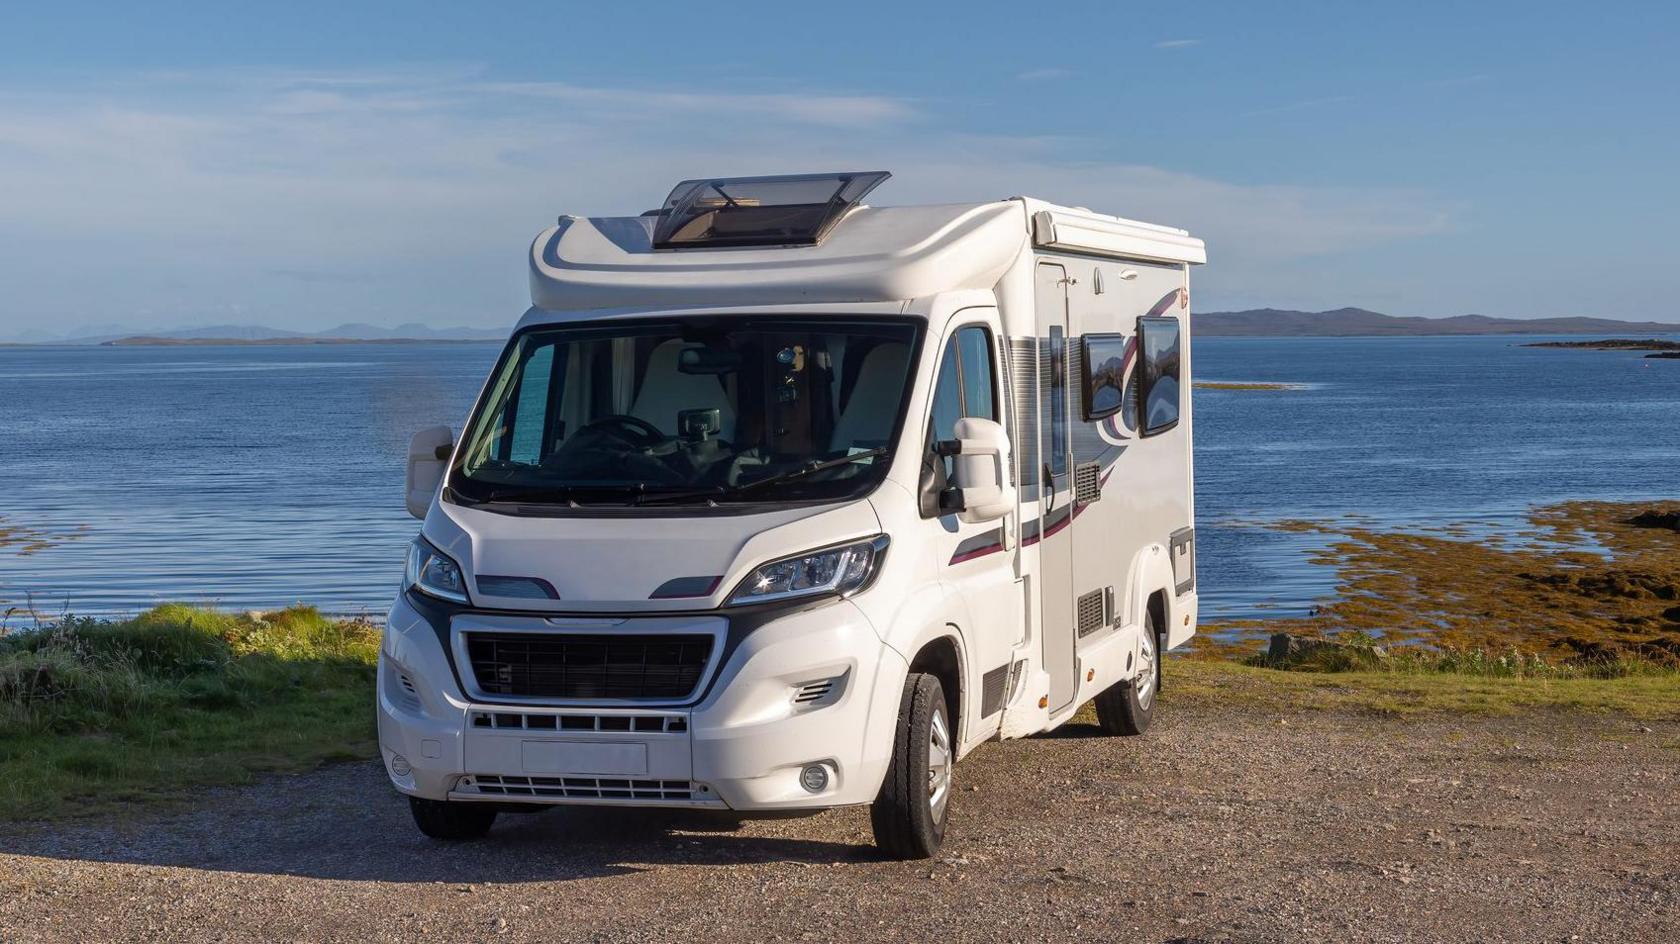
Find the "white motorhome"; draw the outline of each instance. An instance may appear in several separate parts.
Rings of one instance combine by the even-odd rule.
[[[408,455],[408,509],[425,520],[387,624],[378,671],[379,740],[389,776],[427,835],[461,840],[485,834],[499,812],[556,804],[711,808],[753,814],[870,804],[877,843],[897,857],[931,856],[943,837],[959,759],[986,741],[1053,730],[1093,700],[1104,732],[1135,735],[1147,729],[1161,690],[1161,655],[1196,631],[1188,267],[1205,261],[1204,244],[1183,231],[1020,198],[966,205],[872,207],[861,202],[888,174],[879,172],[683,181],[658,210],[626,218],[564,218],[536,238],[529,257],[532,299],[458,438],[442,427],[417,434]]]

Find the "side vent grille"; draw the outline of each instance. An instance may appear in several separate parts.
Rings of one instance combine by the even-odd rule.
[[[1074,466],[1073,485],[1074,502],[1079,505],[1089,504],[1101,499],[1101,466],[1099,462],[1089,462]]]
[[[982,717],[988,717],[1000,710],[1003,704],[1010,667],[1006,664],[984,673],[982,680]]]
[[[1098,631],[1106,626],[1105,590],[1100,589],[1082,595],[1078,598],[1076,606],[1078,636],[1083,637]]]
[[[415,683],[405,672],[393,671],[386,676],[385,688],[387,697],[394,703],[410,711],[419,711],[422,706]]]
[[[837,702],[842,694],[845,686],[846,675],[805,683],[794,690],[792,700],[795,705],[803,709],[823,707]]]
[[[1013,484],[1036,479],[1036,470],[1040,468],[1039,447],[1038,362],[1038,341],[1034,338],[1012,338],[1008,340],[1006,366],[1014,412],[1014,428],[1010,430],[1016,469],[1011,470]]]

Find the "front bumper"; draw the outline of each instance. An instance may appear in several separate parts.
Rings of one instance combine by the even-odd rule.
[[[821,808],[873,801],[890,760],[893,729],[907,666],[848,600],[792,610],[758,622],[714,658],[724,660],[697,701],[685,706],[497,703],[471,698],[444,649],[453,615],[417,606],[404,595],[391,610],[378,669],[378,727],[382,755],[394,786],[403,793],[428,798],[478,802],[693,807],[755,811]],[[828,785],[815,793],[802,786],[800,773],[813,763],[825,767]]]

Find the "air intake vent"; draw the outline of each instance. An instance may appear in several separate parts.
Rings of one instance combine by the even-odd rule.
[[[989,717],[1003,707],[1006,684],[1011,667],[1006,664],[984,673],[982,680],[981,717]]]
[[[711,798],[706,787],[686,781],[581,777],[541,777],[479,775],[466,778],[460,787],[485,795],[499,796],[586,799],[654,800],[690,800]]]
[[[713,636],[698,634],[589,634],[467,632],[465,639],[472,670],[480,690],[488,695],[577,699],[681,699],[690,696],[699,683],[712,650]]]
[[[1105,609],[1105,591],[1100,589],[1082,595],[1076,600],[1078,636],[1083,637],[1102,629],[1107,625]]]
[[[795,705],[801,708],[814,708],[832,704],[839,700],[845,686],[846,676],[842,675],[826,679],[806,683],[795,689],[792,700]]]
[[[1101,467],[1099,462],[1087,462],[1074,467],[1073,482],[1074,502],[1079,505],[1090,504],[1100,499],[1102,487],[1101,478]]]
[[[641,714],[596,714],[569,712],[506,711],[474,711],[470,713],[470,725],[477,729],[532,731],[591,732],[679,733],[688,731],[687,716],[675,714],[663,715]]]

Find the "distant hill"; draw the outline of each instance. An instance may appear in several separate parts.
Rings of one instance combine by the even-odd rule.
[[[1584,317],[1516,319],[1472,315],[1438,318],[1392,316],[1357,308],[1343,308],[1319,312],[1272,309],[1196,313],[1192,320],[1192,332],[1198,336],[1260,336],[1309,337],[1545,334],[1680,333],[1680,323],[1636,322]]]
[[[97,333],[84,331],[73,335],[52,337],[38,330],[17,338],[20,343],[41,343],[125,345],[134,344],[233,343],[240,344],[321,343],[356,341],[430,341],[501,340],[507,338],[510,328],[432,327],[415,323],[386,327],[360,323],[352,323],[317,332],[303,332],[249,325],[222,325],[164,330],[124,330],[116,326],[103,326]]]

